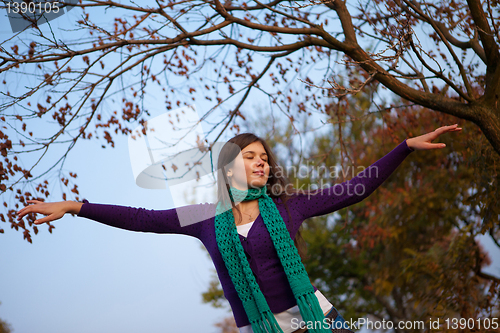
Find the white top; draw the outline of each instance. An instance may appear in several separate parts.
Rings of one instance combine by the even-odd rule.
[[[244,224],[235,226],[237,227],[237,232],[244,237],[247,237],[248,233],[252,226],[255,221],[254,219],[254,221]]]
[[[285,333],[290,333],[296,330],[296,328],[292,328],[292,319],[295,318],[299,319],[293,322],[295,323],[294,327],[297,327],[297,323],[301,323],[303,322],[298,305],[297,305],[284,311],[280,313],[274,314],[277,322],[283,331]],[[319,290],[317,290],[314,295],[318,298],[319,304],[324,314],[330,311],[333,306]],[[255,221],[241,225],[238,225],[237,228],[238,233],[244,237],[247,237],[248,233],[252,226]],[[239,327],[239,333],[253,333],[252,325],[246,325],[248,326]]]

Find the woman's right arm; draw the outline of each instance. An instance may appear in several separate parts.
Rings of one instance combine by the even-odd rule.
[[[27,206],[18,212],[18,220],[29,213],[40,213],[48,216],[36,220],[36,224],[48,222],[61,218],[66,213],[76,214],[80,217],[84,217],[110,226],[133,231],[160,233],[171,233],[188,235],[199,238],[201,230],[202,223],[197,223],[210,217],[213,209],[213,205],[205,204],[192,205],[183,207],[165,210],[153,210],[115,205],[90,203],[86,200],[82,203],[71,201],[49,203],[33,200],[27,202],[35,204]]]

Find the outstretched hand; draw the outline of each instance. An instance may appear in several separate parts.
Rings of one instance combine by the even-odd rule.
[[[18,217],[16,218],[19,220],[29,213],[39,213],[47,216],[36,220],[35,220],[34,224],[40,224],[53,221],[59,219],[63,217],[65,213],[70,213],[77,214],[82,204],[77,202],[72,201],[52,202],[44,202],[36,200],[28,200],[27,203],[33,203],[33,205],[26,206],[17,212]]]
[[[463,129],[458,127],[458,123],[453,125],[440,127],[432,132],[419,136],[412,138],[406,140],[408,147],[415,150],[420,150],[439,149],[447,146],[443,143],[430,143],[441,135],[448,132],[459,132]]]

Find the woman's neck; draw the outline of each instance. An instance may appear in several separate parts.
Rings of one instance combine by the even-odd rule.
[[[241,202],[236,206],[241,214],[241,216],[237,212],[235,208],[233,208],[233,213],[235,220],[235,225],[244,224],[253,221],[259,214],[258,200],[256,199],[254,200]]]
[[[250,209],[250,210],[254,208],[258,207],[258,199],[254,199],[256,200],[243,201],[236,205],[237,208],[238,206],[238,209],[242,210],[245,212]]]

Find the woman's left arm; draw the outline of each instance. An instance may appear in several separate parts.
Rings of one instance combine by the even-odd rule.
[[[313,194],[303,193],[294,198],[294,207],[301,214],[304,219],[315,216],[325,215],[359,202],[366,198],[388,178],[410,153],[415,150],[427,150],[444,148],[446,144],[440,143],[430,143],[441,135],[448,132],[456,132],[462,130],[456,125],[441,127],[432,132],[416,137],[407,139],[400,144],[390,152],[350,180],[344,182],[333,186],[321,189]]]

